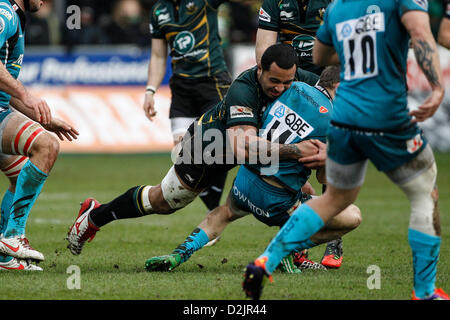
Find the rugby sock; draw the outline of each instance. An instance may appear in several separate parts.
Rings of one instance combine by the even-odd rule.
[[[1,209],[0,230],[0,234],[4,234],[5,231],[7,226],[10,214],[10,210],[13,202],[14,194],[8,188],[7,190],[3,197],[1,204]]]
[[[48,175],[43,172],[38,168],[29,160],[28,160],[21,170],[17,180],[15,192],[8,222],[4,235],[6,237],[10,237],[20,235],[25,235],[25,229],[30,211],[40,193]]]
[[[320,230],[324,225],[324,223],[320,216],[310,207],[305,203],[295,210],[289,220],[285,223],[276,236],[270,243],[264,252],[259,258],[267,257],[268,259],[265,264],[266,271],[270,274],[274,271],[284,257],[296,249],[301,250],[310,248],[317,245],[310,240],[310,237]]]
[[[8,188],[6,192],[7,193],[5,193],[1,203],[1,211],[0,230],[0,234],[4,233],[7,226],[14,195]],[[3,263],[9,262],[9,261],[14,258],[11,256],[0,254],[0,262]]]
[[[183,243],[178,246],[178,247],[172,252],[176,254],[180,254],[182,258],[181,261],[182,263],[188,260],[193,253],[201,248],[206,245],[209,241],[207,234],[200,228],[196,228],[186,239]]]
[[[209,187],[199,194],[199,196],[204,203],[208,209],[210,211],[219,206],[221,198],[225,184],[227,176],[227,172],[223,172],[219,174],[215,177],[214,184]]]
[[[424,298],[433,294],[435,290],[435,282],[437,270],[437,264],[439,257],[441,238],[437,236],[426,234],[413,229],[409,228],[408,233],[408,240],[412,250],[414,277],[414,287],[415,295],[419,298]]]
[[[90,212],[89,217],[89,221],[94,225],[99,228],[109,223],[114,220],[133,218],[141,217],[147,214],[143,208],[141,193],[145,186],[136,186],[128,190],[123,194],[108,203],[104,204]]]

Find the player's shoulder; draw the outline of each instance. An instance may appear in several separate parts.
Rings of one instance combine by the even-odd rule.
[[[16,22],[16,15],[15,11],[10,3],[5,1],[0,1],[0,17],[1,17],[12,23]]]

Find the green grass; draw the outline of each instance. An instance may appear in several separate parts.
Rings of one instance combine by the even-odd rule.
[[[89,196],[94,196],[101,202],[107,202],[136,184],[158,184],[171,165],[169,155],[62,155],[58,160],[30,216],[27,227],[27,235],[34,247],[45,254],[46,260],[40,264],[44,269],[43,273],[0,272],[1,299],[15,299],[68,300],[77,299],[227,300],[239,300],[244,298],[241,287],[243,269],[247,263],[261,254],[278,229],[267,227],[250,216],[234,222],[227,228],[218,244],[195,253],[189,261],[170,273],[149,273],[144,270],[144,262],[148,257],[170,253],[195,228],[205,215],[206,209],[199,198],[187,207],[169,216],[152,215],[136,219],[116,221],[102,228],[92,243],[87,243],[81,256],[72,256],[66,247],[65,236],[79,209],[79,202]],[[298,275],[274,273],[274,283],[266,286],[262,298],[279,300],[292,299],[376,299],[410,299],[412,284],[412,267],[407,235],[409,208],[406,198],[384,175],[379,173],[370,164],[364,186],[356,203],[362,209],[363,221],[360,227],[344,237],[344,264],[339,270],[304,272]],[[437,281],[438,286],[450,291],[450,154],[439,154],[437,158],[439,174],[441,221],[443,238]],[[372,264],[381,269],[381,288],[369,290],[366,283],[369,276],[367,269]],[[70,290],[66,284],[71,275],[66,270],[74,264],[80,268],[81,289]],[[323,253],[324,245],[310,250],[313,259],[320,259]],[[229,187],[236,170],[230,173],[227,183]],[[1,191],[7,187],[6,179],[1,180]]]

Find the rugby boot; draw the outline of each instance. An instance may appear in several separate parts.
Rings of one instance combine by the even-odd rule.
[[[40,252],[32,248],[28,240],[23,234],[19,236],[9,237],[0,239],[0,253],[7,255],[12,256],[19,259],[29,259],[39,261],[44,261],[44,255]]]
[[[308,269],[323,270],[327,270],[327,268],[321,264],[308,259],[306,254],[302,251],[303,252],[295,252],[294,255],[294,262],[297,267],[302,270]]]
[[[32,264],[29,262],[24,260],[20,260],[14,257],[9,261],[7,262],[0,262],[0,271],[22,270],[25,271],[43,271],[43,269],[37,266]]]
[[[253,262],[247,265],[244,274],[244,279],[242,283],[242,287],[244,292],[246,296],[254,300],[259,300],[264,286],[268,278],[272,283],[273,281],[272,276],[267,274],[265,266],[266,260],[267,262],[267,257],[263,257],[257,259]]]
[[[449,296],[443,289],[439,288],[437,288],[431,296],[424,298],[419,298],[416,296],[414,291],[413,290],[412,296],[412,300],[450,300]]]
[[[280,264],[277,268],[277,270],[279,270],[284,273],[301,273],[302,271],[295,265],[294,260],[294,256],[293,254],[289,254],[281,260]]]
[[[86,241],[92,241],[96,234],[100,229],[95,226],[89,222],[89,214],[96,208],[100,206],[99,202],[93,198],[89,198],[81,203],[81,207],[77,218],[74,223],[70,228],[66,238],[69,242],[68,247],[72,254],[76,255],[80,254]]]
[[[175,253],[171,254],[162,256],[158,256],[147,259],[145,263],[145,267],[147,271],[170,271],[172,270],[181,264],[182,257],[180,254]]]
[[[343,252],[342,239],[340,238],[329,242],[328,241],[325,251],[324,255],[322,259],[321,264],[327,267],[328,268],[332,268],[336,269],[340,267],[342,265],[343,257]]]

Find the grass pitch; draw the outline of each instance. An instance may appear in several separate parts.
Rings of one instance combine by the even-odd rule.
[[[149,257],[169,253],[190,234],[207,213],[202,201],[197,199],[189,206],[171,215],[154,215],[133,219],[117,221],[103,227],[92,243],[87,243],[81,256],[73,256],[66,247],[65,236],[79,209],[79,202],[92,195],[101,202],[107,202],[138,184],[158,184],[171,165],[169,154],[152,155],[61,155],[56,164],[30,216],[27,226],[27,235],[34,247],[45,254],[46,260],[40,264],[44,269],[43,273],[0,272],[1,299],[52,300],[97,300],[101,299],[124,300],[244,300],[241,284],[244,266],[261,254],[278,229],[264,226],[250,215],[231,224],[225,231],[220,241],[214,247],[207,247],[194,254],[188,262],[169,273],[150,273],[144,270],[144,262]],[[360,227],[344,237],[344,262],[340,270],[318,271],[306,271],[301,274],[288,274],[274,273],[274,283],[265,286],[262,299],[285,300],[307,299],[312,300],[395,300],[410,299],[412,287],[412,263],[407,237],[409,206],[405,196],[383,174],[379,173],[370,164],[363,188],[356,203],[362,209],[363,221]],[[450,154],[440,154],[436,156],[439,171],[440,203],[442,234],[441,254],[436,285],[450,291]],[[324,251],[324,245],[310,250],[310,257],[319,261]],[[368,289],[373,283],[373,267],[380,272],[379,288]],[[227,179],[228,190],[237,170],[232,170]],[[2,178],[0,188],[6,190],[7,180]],[[79,270],[79,283],[73,280]]]

